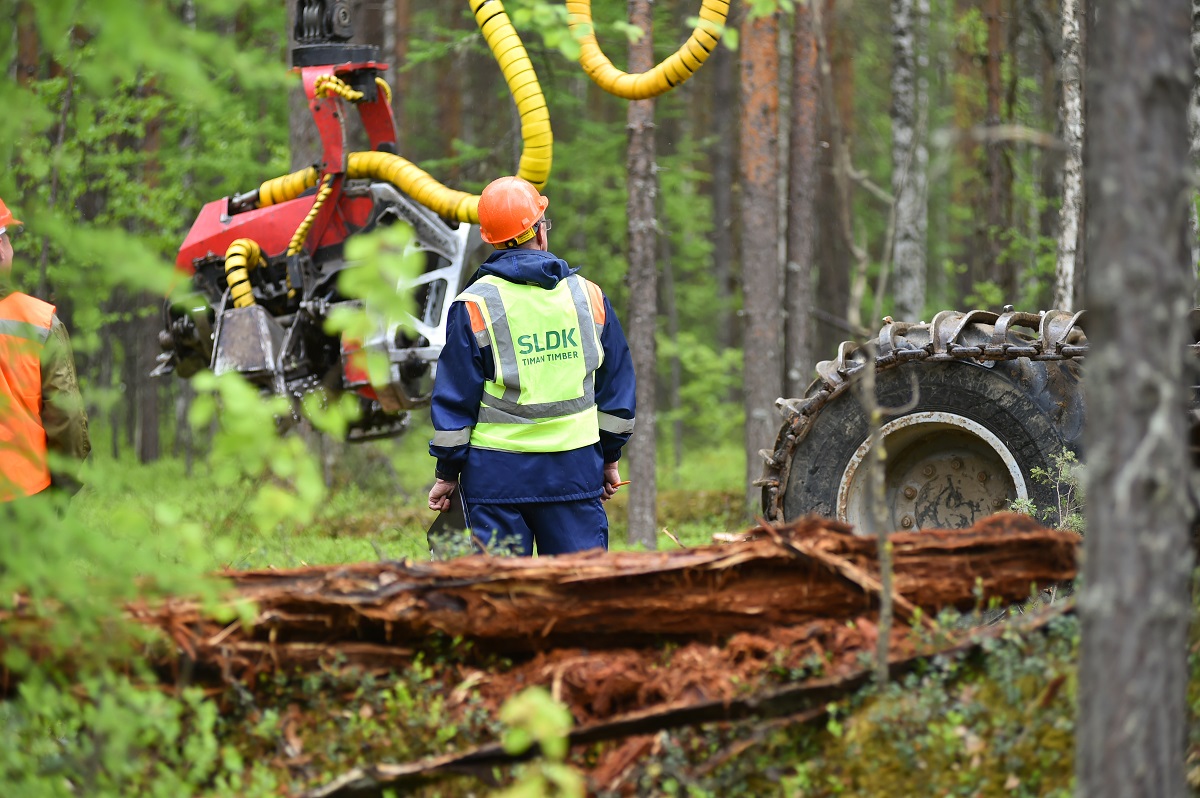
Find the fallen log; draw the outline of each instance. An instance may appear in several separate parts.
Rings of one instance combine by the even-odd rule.
[[[825,718],[829,702],[841,699],[870,683],[875,669],[862,667],[840,676],[815,679],[733,700],[682,702],[626,714],[577,728],[567,734],[568,744],[575,746],[654,733],[676,728],[707,723],[790,717],[793,723],[808,723]],[[388,790],[406,789],[447,775],[487,773],[492,767],[525,761],[540,754],[536,746],[520,754],[509,753],[497,742],[462,751],[404,764],[381,763],[353,769],[326,784],[303,793],[301,798],[379,798]],[[904,656],[893,656],[889,663],[889,677],[894,679],[910,671],[933,656],[967,656],[980,650],[987,641],[1015,630],[1028,633],[1044,630],[1053,620],[1075,611],[1073,600],[1057,608],[1045,610],[1018,623],[973,630],[945,646]]]
[[[400,667],[436,634],[471,640],[480,651],[526,654],[570,647],[598,650],[687,640],[721,641],[734,634],[797,626],[809,621],[851,619],[878,605],[878,569],[874,539],[857,536],[837,522],[812,518],[758,531],[758,537],[743,542],[661,552],[596,552],[545,558],[499,558],[480,555],[436,563],[386,562],[224,574],[240,598],[255,601],[258,615],[250,626],[216,624],[197,603],[179,599],[130,611],[139,621],[162,628],[201,675],[206,667],[229,679],[268,669],[312,669],[320,664],[321,652],[367,668]],[[1042,528],[1026,516],[1000,513],[964,530],[893,534],[896,604],[911,619],[918,608],[930,615],[945,607],[972,608],[983,598],[1008,603],[1026,598],[1033,588],[1073,579],[1079,536]]]

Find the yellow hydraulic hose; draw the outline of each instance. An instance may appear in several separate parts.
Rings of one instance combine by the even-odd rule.
[[[309,167],[297,172],[270,179],[260,185],[258,201],[256,207],[266,207],[297,198],[307,190],[317,184],[319,173],[315,167]]]
[[[446,218],[468,223],[478,223],[478,195],[448,188],[403,157],[385,152],[357,152],[349,154],[347,177],[351,179],[370,178],[389,182],[424,206]],[[308,168],[266,181],[260,187],[257,207],[266,207],[296,198],[317,184],[319,173],[315,167]]]
[[[386,102],[390,105],[393,98],[393,93],[389,84],[381,77],[376,77],[375,82],[378,89],[384,93]]]
[[[667,92],[683,83],[697,71],[716,47],[723,32],[729,6],[728,0],[702,0],[699,22],[685,43],[673,54],[647,72],[632,74],[617,69],[600,49],[594,31],[591,14],[591,0],[567,0],[568,25],[581,44],[580,64],[595,83],[607,92],[624,99],[639,100],[655,97]]]
[[[243,238],[232,242],[227,250],[225,258],[225,269],[227,282],[235,307],[244,308],[255,304],[255,299],[252,292],[248,270],[266,264],[260,247],[253,239]]]
[[[728,15],[728,0],[702,0],[699,23],[678,51],[647,72],[632,75],[618,70],[600,50],[592,25],[591,0],[567,0],[568,24],[581,40],[580,64],[601,88],[624,99],[644,99],[661,95],[687,80],[705,61],[718,44]],[[504,76],[520,115],[523,149],[517,174],[542,189],[549,176],[552,162],[553,139],[546,102],[529,57],[500,0],[469,0],[470,9]],[[348,154],[348,179],[371,178],[388,182],[446,219],[478,224],[478,195],[451,189],[409,161],[397,155],[380,152],[361,152]],[[257,208],[292,200],[317,184],[320,174],[317,168],[311,167],[261,183]],[[322,97],[335,94],[351,102],[360,102],[364,96],[334,75],[318,77],[315,92]],[[301,247],[312,221],[307,220],[296,233]],[[379,77],[375,84],[390,98],[390,87]],[[319,195],[309,216],[313,218],[323,201]],[[288,252],[297,248],[295,236]]]
[[[470,223],[478,223],[478,204],[479,196],[446,187],[404,157],[388,153],[371,151],[351,153],[348,158],[348,177],[352,179],[371,178],[391,183],[419,203],[445,218]]]
[[[553,138],[546,103],[532,64],[516,30],[505,12],[501,0],[469,0],[470,8],[487,43],[500,68],[517,107],[520,118],[523,149],[517,174],[540,189],[545,185],[551,171]]]

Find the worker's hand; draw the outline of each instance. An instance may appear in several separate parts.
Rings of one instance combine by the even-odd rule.
[[[450,499],[458,485],[457,481],[449,481],[438,478],[432,488],[429,494],[428,503],[429,509],[441,512],[447,512],[450,508]]]
[[[604,481],[603,492],[601,499],[606,502],[617,493],[618,485],[621,481],[617,462],[613,462],[604,464]]]

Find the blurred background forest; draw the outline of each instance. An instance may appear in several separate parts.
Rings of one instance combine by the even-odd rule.
[[[734,4],[735,28],[709,63],[681,88],[655,101],[658,433],[663,479],[692,482],[712,468],[680,471],[694,458],[720,463],[725,490],[738,491],[762,466],[729,467],[771,443],[778,426],[774,413],[753,412],[744,441],[743,364],[762,354],[778,364],[757,402],[802,394],[817,360],[833,357],[839,342],[878,326],[881,315],[927,319],[939,309],[1052,307],[1065,153],[1062,137],[1061,20],[1059,5],[1041,0],[824,0],[817,5]],[[281,1],[90,4],[8,3],[14,30],[3,55],[8,71],[2,137],[5,164],[0,191],[28,224],[17,244],[17,286],[55,302],[73,335],[98,457],[147,463],[209,451],[212,430],[186,424],[194,387],[179,379],[150,380],[174,253],[202,204],[313,162],[318,149],[298,84],[287,73],[287,10]],[[357,38],[380,46],[390,69],[402,154],[448,185],[477,193],[492,177],[513,171],[521,146],[514,106],[465,4],[396,0],[358,0]],[[549,184],[557,253],[605,287],[623,319],[629,319],[627,103],[601,92],[576,66],[562,4],[515,0],[507,8],[522,34],[546,92],[558,152]],[[385,442],[354,452],[324,443],[325,480],[359,484],[390,472],[374,467],[398,457],[396,445]],[[694,21],[694,2],[654,3],[655,63],[673,51]],[[602,45],[619,65],[631,38],[624,4],[597,0],[593,11]],[[743,331],[765,317],[788,328],[785,352],[743,351]],[[896,58],[912,67],[906,75],[892,76]],[[759,95],[746,85],[753,70]]]
[[[446,712],[447,685],[433,679],[421,652],[406,671],[379,680],[324,673],[290,683],[282,676],[213,696],[194,686],[167,690],[142,657],[155,645],[114,620],[127,601],[186,594],[218,606],[213,570],[426,557],[424,492],[432,479],[428,419],[415,412],[409,433],[393,441],[342,445],[340,406],[311,408],[315,434],[275,434],[287,402],[266,400],[237,378],[152,379],[165,296],[180,284],[175,253],[202,204],[313,163],[317,146],[299,82],[288,71],[289,3],[275,0],[0,0],[10,34],[0,38],[0,194],[26,226],[16,239],[15,287],[55,303],[72,336],[95,447],[83,491],[67,505],[29,508],[20,530],[0,524],[0,623],[35,621],[37,637],[0,636],[0,781],[7,795],[274,795],[312,785],[354,763],[411,760],[497,737],[501,723],[473,704],[454,720]],[[615,545],[666,545],[654,530],[666,524],[688,545],[743,525],[752,481],[779,428],[774,399],[802,395],[818,361],[834,357],[840,341],[870,337],[884,316],[925,321],[940,309],[1075,309],[1083,264],[1080,166],[1084,9],[1074,0],[758,0],[734,3],[723,43],[691,81],[636,109],[598,90],[578,67],[563,3],[513,0],[505,4],[537,69],[553,123],[557,157],[547,186],[556,252],[605,288],[644,360],[639,433],[629,451],[632,490],[609,505]],[[699,729],[657,741],[638,783],[655,795],[956,793],[992,784],[997,795],[1071,795],[1079,628],[1065,617],[1045,636],[998,635],[981,665],[940,658],[902,682],[829,707],[826,726]],[[448,186],[473,192],[515,168],[522,144],[514,104],[465,4],[416,0],[354,0],[358,40],[378,45],[389,63],[401,153]],[[664,58],[695,24],[697,1],[594,0],[597,34],[613,63]],[[1189,784],[1199,785],[1200,649],[1192,636]],[[438,640],[429,660],[454,668],[454,643]],[[821,661],[797,670],[774,668],[784,682],[821,673]],[[631,14],[653,13],[653,39],[630,27]],[[479,794],[475,781],[439,794]],[[245,608],[220,606],[231,626]],[[635,509],[658,506],[635,524]]]

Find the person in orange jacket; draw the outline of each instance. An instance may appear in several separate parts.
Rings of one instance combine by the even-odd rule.
[[[12,289],[13,246],[10,236],[22,226],[0,198],[0,502],[9,502],[42,493],[52,486],[74,493],[80,488],[78,466],[90,453],[87,416],[80,392],[68,333],[53,305]]]

